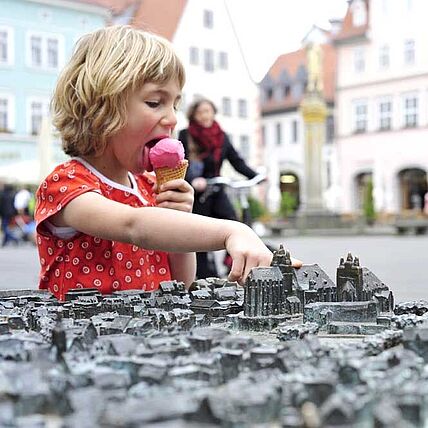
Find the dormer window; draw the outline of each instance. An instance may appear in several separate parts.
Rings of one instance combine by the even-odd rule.
[[[289,85],[285,85],[283,89],[284,97],[285,98],[287,98],[290,94],[291,89]]]
[[[266,91],[266,98],[267,100],[271,100],[273,96],[273,88],[267,88]]]
[[[354,0],[353,4],[352,5],[352,18],[353,26],[357,27],[366,25],[367,21],[367,13],[365,1],[361,0]]]

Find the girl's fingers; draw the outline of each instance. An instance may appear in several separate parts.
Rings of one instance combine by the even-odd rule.
[[[243,254],[239,254],[238,256],[233,257],[233,261],[231,270],[227,278],[231,281],[237,281],[239,282],[242,276],[242,273],[245,267],[245,259]]]

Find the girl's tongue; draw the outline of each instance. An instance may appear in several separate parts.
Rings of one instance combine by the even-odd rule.
[[[143,149],[142,158],[142,167],[143,167],[145,171],[149,172],[153,171],[153,167],[150,161],[149,155],[150,147],[151,146],[145,145]]]

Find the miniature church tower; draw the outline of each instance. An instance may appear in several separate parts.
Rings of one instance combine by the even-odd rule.
[[[283,245],[281,244],[278,250],[274,252],[272,261],[270,266],[277,266],[280,270],[282,274],[283,280],[283,284],[284,290],[287,296],[292,295],[292,287],[294,271],[292,264],[290,255],[289,251],[285,251]]]
[[[352,253],[348,253],[346,261],[342,258],[340,260],[340,264],[337,270],[336,282],[337,288],[337,301],[363,301],[363,271],[359,263],[358,257],[353,258]]]

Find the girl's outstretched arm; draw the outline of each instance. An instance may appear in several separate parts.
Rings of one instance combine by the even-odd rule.
[[[57,214],[51,221],[58,226],[68,226],[87,234],[105,239],[131,243],[147,249],[154,249],[177,253],[184,253],[200,251],[213,251],[221,249],[227,249],[233,260],[233,264],[230,279],[243,283],[251,268],[258,266],[269,266],[272,258],[272,254],[254,232],[246,225],[233,221],[216,219],[164,208],[154,207],[146,207],[136,208],[112,201],[94,192],[89,192],[75,198]]]

